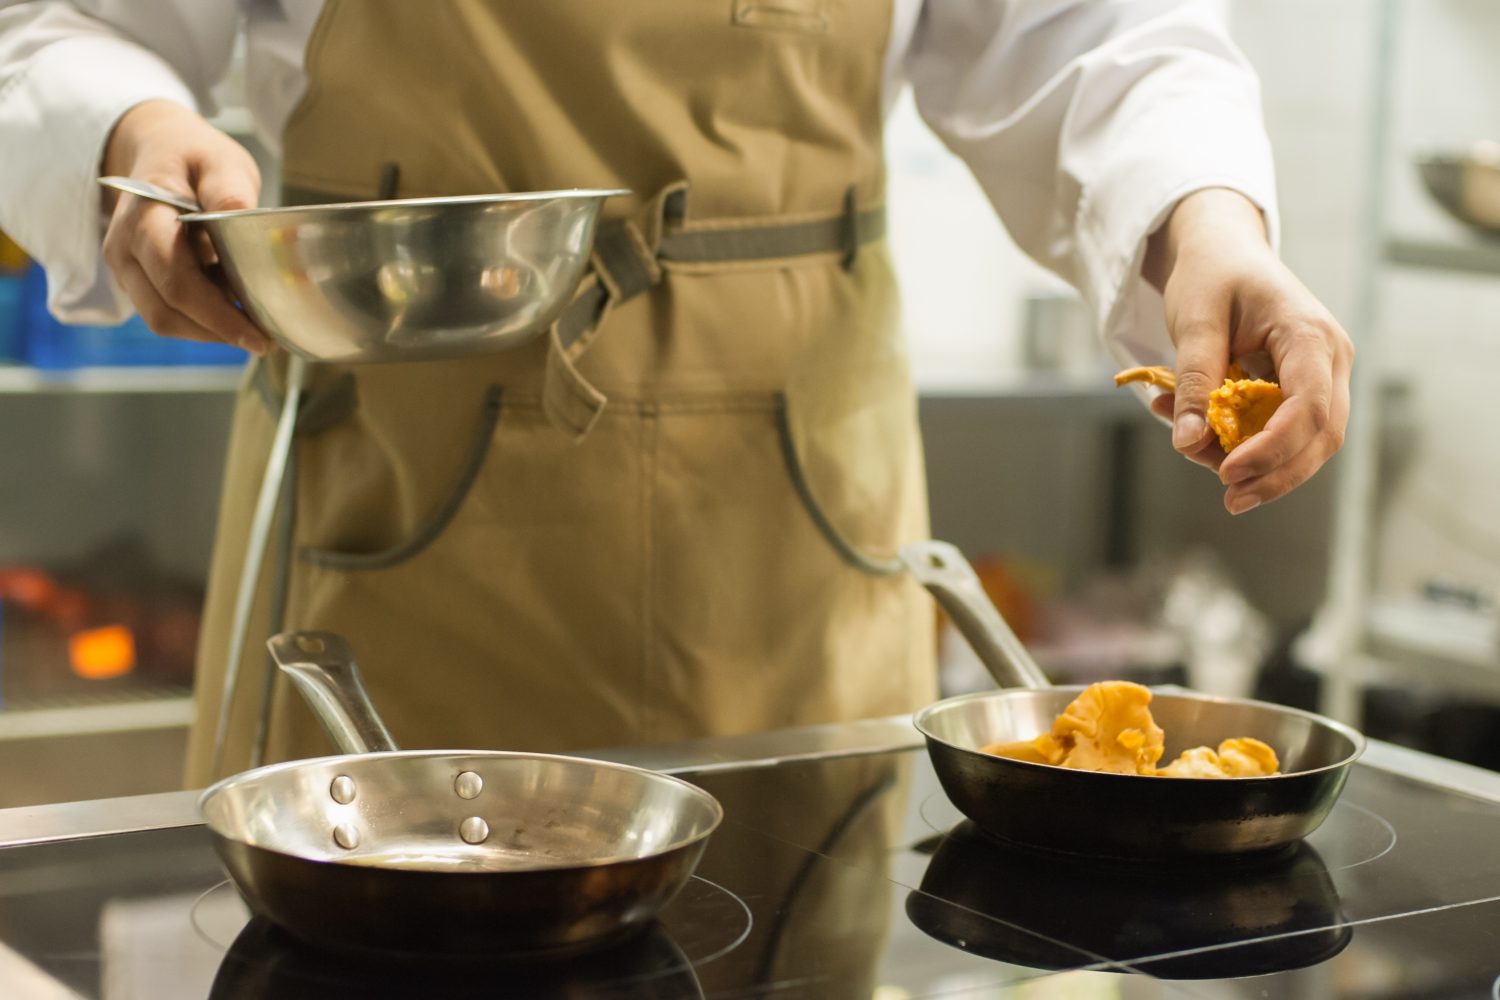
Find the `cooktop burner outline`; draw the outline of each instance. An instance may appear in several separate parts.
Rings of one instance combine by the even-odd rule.
[[[695,874],[663,912],[659,924],[668,925],[668,933],[683,951],[691,969],[699,969],[731,953],[748,939],[753,930],[755,922],[753,911],[739,894],[715,881]],[[682,941],[689,936],[683,934],[671,935],[670,928],[675,906],[679,911],[684,905],[693,906],[690,889],[695,883],[713,890],[713,905],[734,904],[743,920],[733,936],[710,945],[710,950],[700,955],[687,954]],[[234,939],[254,917],[247,907],[239,907],[243,917],[224,941],[204,924],[204,906],[226,893],[238,900],[232,881],[226,879],[201,892],[190,907],[190,922],[197,937],[220,953],[227,953],[234,943]],[[695,914],[694,930],[704,926],[701,914]]]
[[[190,910],[190,923],[197,937],[220,952],[227,951],[232,943],[232,938],[228,941],[220,941],[204,927],[201,917],[201,908],[210,901],[227,889],[233,892],[233,883],[226,879],[201,892],[194,901]],[[244,914],[244,922],[248,923],[251,916],[247,908]],[[235,933],[242,929],[243,923],[240,928],[236,928]]]
[[[939,790],[926,795],[918,807],[918,812],[922,819],[935,834],[944,835],[966,817],[949,801],[944,793]],[[951,817],[943,824],[933,817],[935,812],[947,812]]]
[[[1379,813],[1358,803],[1342,798],[1330,812],[1324,823],[1306,839],[1318,847],[1327,869],[1330,873],[1350,870],[1379,860],[1391,852],[1398,844],[1399,835],[1392,823]],[[1338,857],[1335,847],[1339,837],[1347,837],[1350,831],[1340,829],[1341,822],[1347,825],[1349,812],[1360,814],[1376,824],[1380,832],[1378,837],[1371,838],[1370,844],[1379,844],[1378,848],[1362,845],[1360,851],[1353,854],[1356,860],[1337,863],[1329,861],[1330,857]],[[1357,831],[1367,837],[1370,831]],[[1358,855],[1366,851],[1370,852],[1364,858]]]
[[[1115,963],[1138,972],[1137,966],[1222,951],[1321,932],[1328,928],[1310,928],[1269,934],[1256,938],[1164,953],[1145,957],[1119,961]],[[1500,902],[1500,895],[1370,917],[1341,921],[1335,926],[1339,928],[1347,927],[1351,929],[1436,913]],[[1500,990],[1500,978],[1496,978],[1496,988]]]

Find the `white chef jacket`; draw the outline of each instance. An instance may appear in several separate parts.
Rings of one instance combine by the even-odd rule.
[[[1171,363],[1175,353],[1164,328],[1160,298],[1139,275],[1146,239],[1184,195],[1210,186],[1237,189],[1260,207],[1275,238],[1274,174],[1254,72],[1228,37],[1212,0],[895,0],[883,82],[886,109],[908,81],[925,121],[972,170],[1014,239],[1029,255],[1075,285],[1090,305],[1116,358],[1126,364]],[[109,131],[126,109],[146,99],[169,99],[209,115],[215,111],[211,90],[224,76],[243,28],[248,103],[260,138],[275,151],[285,122],[305,87],[304,52],[323,0],[0,0],[0,226],[47,269],[50,309],[64,321],[102,323],[124,320],[131,307],[99,257],[104,220],[95,180]]]

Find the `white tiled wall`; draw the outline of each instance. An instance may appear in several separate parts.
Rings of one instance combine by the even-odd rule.
[[[1378,273],[1375,329],[1351,330],[1363,350],[1361,361],[1408,381],[1413,434],[1394,439],[1381,479],[1382,500],[1375,553],[1377,589],[1388,592],[1408,592],[1434,576],[1500,593],[1500,531],[1493,513],[1500,508],[1500,441],[1486,426],[1500,361],[1500,279],[1466,278],[1383,266]],[[1349,324],[1357,318],[1360,268],[1378,23],[1382,5],[1374,0],[1233,0],[1230,20],[1237,39],[1262,74],[1267,122],[1276,151],[1284,218],[1284,257],[1305,281]],[[1386,165],[1388,181],[1383,201],[1385,231],[1441,239],[1466,235],[1424,193],[1410,160],[1419,151],[1461,149],[1476,139],[1500,137],[1500,4],[1492,0],[1398,0],[1392,6],[1396,21]]]
[[[1023,303],[1028,294],[1039,290],[1064,291],[1068,287],[1027,258],[1007,236],[982,190],[964,165],[922,123],[909,90],[903,94],[886,125],[890,243],[901,282],[904,326],[911,340],[914,375],[919,384],[944,386],[1004,378],[1021,368]]]

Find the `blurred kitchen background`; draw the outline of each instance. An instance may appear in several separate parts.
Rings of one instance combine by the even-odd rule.
[[[1421,156],[1462,153],[1500,139],[1500,6],[1491,0],[1225,0],[1222,12],[1259,73],[1279,172],[1284,258],[1352,333],[1360,351],[1353,427],[1343,455],[1292,497],[1235,520],[1223,511],[1217,479],[1172,454],[1165,429],[1113,384],[1087,317],[1067,287],[1026,261],[1007,239],[966,170],[925,130],[907,98],[889,125],[892,229],[921,401],[935,536],[957,543],[980,565],[993,595],[1057,681],[1121,676],[1273,699],[1337,714],[1377,736],[1500,769],[1500,437],[1495,433],[1500,362],[1500,239],[1454,219],[1426,188],[1415,164]],[[0,249],[0,793],[0,807],[177,788],[190,705],[191,661],[233,392],[243,357],[235,351],[155,340],[136,323],[116,330],[61,328],[41,310],[42,278],[12,246]],[[952,692],[989,683],[960,642],[944,636],[943,686]],[[220,124],[243,137],[248,125],[229,79]],[[1493,223],[1500,227],[1500,158],[1490,174]]]

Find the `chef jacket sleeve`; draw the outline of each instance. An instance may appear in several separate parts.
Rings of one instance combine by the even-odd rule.
[[[166,99],[209,114],[214,109],[210,91],[229,66],[240,9],[232,0],[91,0],[31,2],[0,1],[0,161],[0,226],[48,271],[48,306],[63,321],[110,324],[124,319],[132,309],[99,257],[105,219],[96,182],[106,140],[119,117],[133,105],[149,99]]]
[[[1161,298],[1140,276],[1146,240],[1183,197],[1202,188],[1236,189],[1260,207],[1275,244],[1277,225],[1273,163],[1261,115],[1258,78],[1231,40],[1211,0],[925,0],[905,67],[919,110],[930,127],[969,165],[1014,239],[1030,256],[1074,284],[1091,308],[1110,350],[1122,365],[1171,364],[1176,354],[1165,330]]]

